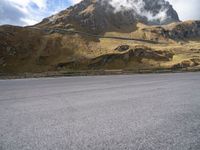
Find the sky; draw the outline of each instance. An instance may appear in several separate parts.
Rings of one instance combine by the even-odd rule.
[[[200,0],[168,0],[173,6],[174,8],[177,12],[181,20],[200,20]]]
[[[80,1],[81,0],[0,0],[0,25],[5,24],[9,24],[22,26],[31,25],[35,24],[39,22],[44,18],[56,13]],[[178,13],[179,16],[181,20],[192,20],[190,19],[200,20],[200,1],[198,0],[168,0],[173,6]]]

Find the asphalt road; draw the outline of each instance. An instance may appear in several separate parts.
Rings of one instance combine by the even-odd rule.
[[[94,150],[111,149],[116,150],[120,149],[141,150],[200,150],[200,73],[183,73],[181,74],[159,74],[137,75],[78,77],[46,78],[36,79],[0,80],[0,150]]]

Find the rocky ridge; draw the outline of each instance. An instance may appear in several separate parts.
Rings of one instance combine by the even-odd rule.
[[[137,22],[141,22],[146,24],[157,25],[165,24],[180,21],[176,12],[170,4],[164,0],[154,0],[153,2],[149,0],[134,0],[128,1],[132,7],[125,6],[122,2],[118,4],[120,8],[119,7],[117,11],[111,0],[84,0],[80,2],[80,3],[65,10],[48,18],[46,18],[40,23],[35,26],[44,28],[49,27],[53,28],[54,27],[69,29],[81,30],[94,33],[103,33],[107,31],[119,31],[123,32],[135,30],[135,26]],[[165,16],[161,16],[160,13],[165,14]],[[141,2],[143,4],[136,4]],[[140,8],[136,10],[136,7]]]

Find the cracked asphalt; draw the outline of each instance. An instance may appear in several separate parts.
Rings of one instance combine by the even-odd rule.
[[[73,77],[48,78],[30,79],[0,80],[0,150],[98,150],[159,150],[200,150],[200,73],[175,73],[173,74],[157,74],[135,75],[103,76]]]

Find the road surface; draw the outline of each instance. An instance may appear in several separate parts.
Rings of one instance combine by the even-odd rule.
[[[180,73],[175,74],[159,74],[137,75],[78,77],[45,78],[35,79],[0,80],[0,150],[97,150],[107,149],[116,150],[122,150],[126,149],[135,150],[200,150],[200,73]]]

